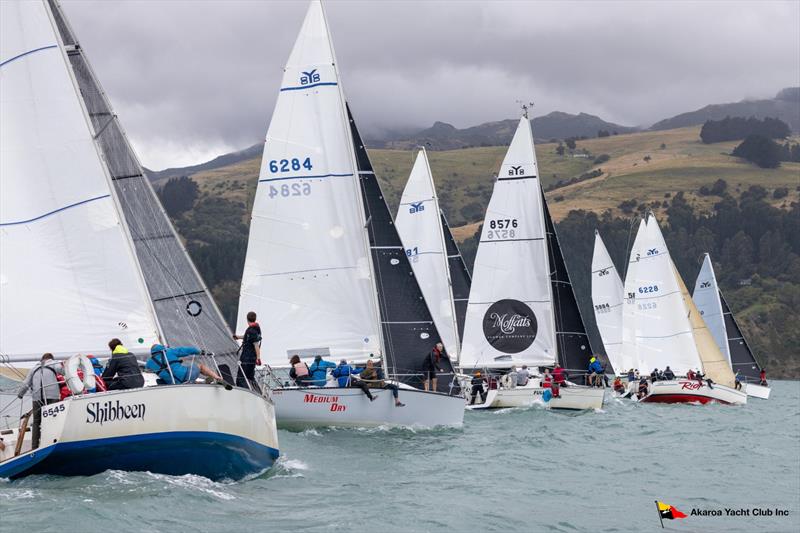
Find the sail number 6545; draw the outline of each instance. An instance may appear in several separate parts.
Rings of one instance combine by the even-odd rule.
[[[292,171],[299,171],[302,167],[310,171],[313,167],[309,156],[302,160],[299,158],[272,160],[269,163],[269,169],[271,173],[280,173]]]

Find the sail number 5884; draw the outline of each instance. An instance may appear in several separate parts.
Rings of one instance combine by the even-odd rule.
[[[310,158],[306,157],[302,162],[300,158],[298,158],[275,160],[271,160],[268,165],[271,173],[280,173],[292,171],[299,171],[302,167],[310,171],[313,167]]]

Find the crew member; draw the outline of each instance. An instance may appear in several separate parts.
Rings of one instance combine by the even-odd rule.
[[[30,371],[18,390],[17,397],[21,400],[27,391],[31,389],[33,418],[32,437],[32,449],[37,449],[40,443],[41,427],[41,411],[44,406],[60,401],[60,389],[57,376],[64,376],[62,364],[57,363],[51,353],[44,353],[39,364]]]
[[[768,384],[766,378],[766,373],[765,369],[761,369],[759,377],[760,377],[760,383],[759,383],[761,386],[768,387]]]
[[[372,360],[368,360],[365,367],[361,372],[358,379],[366,383],[369,389],[384,389],[391,390],[393,395],[396,407],[403,407],[406,405],[399,401],[399,387],[394,384],[385,382],[379,375]]]
[[[198,363],[193,360],[187,365],[183,365],[184,359],[203,354],[197,347],[166,347],[160,344],[153,344],[151,348],[151,356],[145,367],[158,375],[158,384],[180,384],[194,382],[202,374],[215,381],[222,382],[222,378],[210,368],[204,364]]]
[[[239,361],[240,369],[237,374],[236,381],[237,387],[242,387],[246,388],[250,385],[257,390],[259,389],[255,381],[255,367],[261,364],[260,357],[260,345],[262,338],[260,326],[257,321],[257,316],[255,312],[249,311],[246,317],[248,326],[243,336],[233,335],[234,340],[242,340],[241,349],[241,353]]]
[[[422,367],[424,374],[424,390],[428,391],[431,390],[436,391],[438,383],[437,372],[443,372],[442,359],[447,357],[445,356],[443,343],[439,342],[435,346],[431,352],[425,356]]]
[[[486,390],[484,388],[484,380],[481,376],[481,371],[476,371],[471,381],[471,396],[470,405],[474,405],[477,397],[479,394],[481,398],[481,403],[485,403],[487,394]]]
[[[295,354],[291,357],[290,362],[291,367],[289,372],[290,378],[292,378],[297,386],[303,387],[308,385],[307,381],[310,375],[309,368],[306,363],[302,362],[299,356]]]
[[[669,365],[667,365],[663,373],[663,376],[665,380],[674,380],[675,376],[674,372],[670,369]]]
[[[560,387],[566,387],[567,385],[565,373],[562,367],[557,363],[555,363],[554,368],[552,375],[554,384]],[[555,397],[555,390],[554,395]]]
[[[311,375],[311,379],[310,384],[315,386],[324,387],[327,380],[327,370],[335,368],[337,364],[323,360],[321,355],[316,355],[313,362],[309,367],[309,371]]]
[[[338,385],[340,387],[348,387],[352,376],[359,373],[359,370],[353,366],[349,365],[346,359],[342,359],[339,364],[332,372],[332,376],[337,379]]]
[[[144,386],[144,379],[136,357],[127,350],[119,339],[113,338],[108,344],[112,354],[102,374],[102,378],[105,382],[108,390],[120,390],[138,388]]]
[[[517,386],[524,386],[528,383],[530,376],[530,372],[527,365],[523,364],[521,368],[517,373]]]

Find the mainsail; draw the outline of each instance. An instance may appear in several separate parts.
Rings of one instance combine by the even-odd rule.
[[[372,356],[383,357],[387,369],[402,374],[418,374],[424,357],[439,337],[400,240],[366,152],[344,98],[325,16],[320,2],[312,2],[285,69],[282,85],[267,135],[253,212],[239,304],[239,326],[243,329],[247,311],[257,311],[266,340],[261,359],[272,365],[285,365],[292,354],[308,357],[318,354],[362,360]]]
[[[544,213],[550,264],[551,280],[556,340],[559,364],[569,372],[579,374],[586,372],[592,352],[589,340],[560,246],[556,231],[544,194],[542,193],[541,200]]]
[[[443,234],[445,242],[452,289],[452,293],[456,316],[456,321],[458,332],[459,340],[463,339],[464,326],[469,295],[471,284],[471,277],[457,244],[456,240],[453,236],[443,210],[441,216]]]
[[[552,365],[557,358],[556,331],[546,225],[532,132],[528,118],[524,116],[520,121],[502,165],[486,212],[475,262],[466,318],[460,366],[470,368],[477,366],[504,368],[513,364]]]
[[[148,345],[158,339],[157,325],[123,220],[120,216],[107,171],[100,157],[66,55],[72,53],[72,39],[62,43],[47,5],[42,2],[1,2],[0,7],[0,261],[0,354],[16,361],[38,359],[46,351],[62,358],[77,353],[107,353],[107,342],[116,336],[129,346]]]
[[[65,48],[83,103],[90,119],[93,136],[105,162],[116,199],[124,217],[161,334],[162,341],[170,345],[193,345],[215,354],[224,376],[235,368],[237,347],[224,320],[208,290],[194,266],[169,220],[127,139],[126,135],[58,3],[53,0],[48,0],[61,40]],[[114,296],[122,284],[118,279],[104,288]],[[106,260],[112,262],[120,260],[106,254]]]
[[[639,361],[636,341],[637,325],[637,303],[636,299],[637,285],[636,276],[644,244],[647,223],[646,218],[641,218],[639,225],[630,253],[625,275],[622,311],[622,329],[620,355],[621,360],[630,368],[639,369]],[[644,367],[640,371],[645,372]]]
[[[423,147],[419,152],[401,197],[396,220],[396,226],[407,255],[447,352],[457,359],[460,352],[460,342],[450,276],[448,253],[443,230],[443,216],[440,212],[439,204],[426,152]]]
[[[591,289],[594,312],[598,329],[605,348],[606,354],[616,374],[620,376],[636,366],[635,360],[623,358],[622,353],[622,328],[623,286],[618,272],[599,233],[596,230],[591,269]]]
[[[627,277],[633,276],[630,292],[635,306],[635,341],[640,371],[646,373],[656,368],[663,369],[668,364],[676,375],[685,375],[688,370],[702,368],[701,362],[680,284],[657,220],[651,216],[647,222],[638,263],[629,273]],[[626,292],[628,286],[626,277]]]
[[[695,283],[692,298],[719,348],[730,364],[730,355],[725,327],[725,323],[717,283],[709,255],[705,254],[702,266]]]
[[[361,359],[382,354],[381,328],[371,263],[369,244],[352,137],[332,44],[321,3],[315,1],[311,4],[285,68],[281,87],[267,134],[252,215],[238,311],[238,330],[245,328],[247,311],[258,312],[264,339],[262,361],[272,365],[285,365],[294,353],[307,357],[318,354]]]
[[[721,291],[718,286],[710,256],[705,254],[704,261],[696,282],[693,294],[693,299],[721,350],[726,355],[733,372],[739,374],[740,378],[748,378],[752,380],[758,380],[761,369],[756,360]]]

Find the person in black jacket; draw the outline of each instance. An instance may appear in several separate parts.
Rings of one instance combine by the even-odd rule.
[[[236,387],[251,388],[259,390],[255,380],[255,370],[256,366],[261,364],[260,358],[261,328],[257,321],[257,314],[251,310],[247,315],[248,326],[243,336],[233,335],[234,340],[242,340],[240,360],[239,361],[241,368],[237,375],[236,382]]]
[[[440,342],[435,345],[433,350],[427,355],[423,361],[422,367],[424,374],[424,390],[429,391],[428,390],[437,391],[438,380],[437,377],[437,372],[443,372],[442,359],[447,357],[444,353],[444,345]]]
[[[101,376],[105,382],[108,390],[118,390],[138,388],[143,387],[144,383],[144,379],[136,357],[127,350],[119,339],[113,338],[108,345],[112,354]]]

